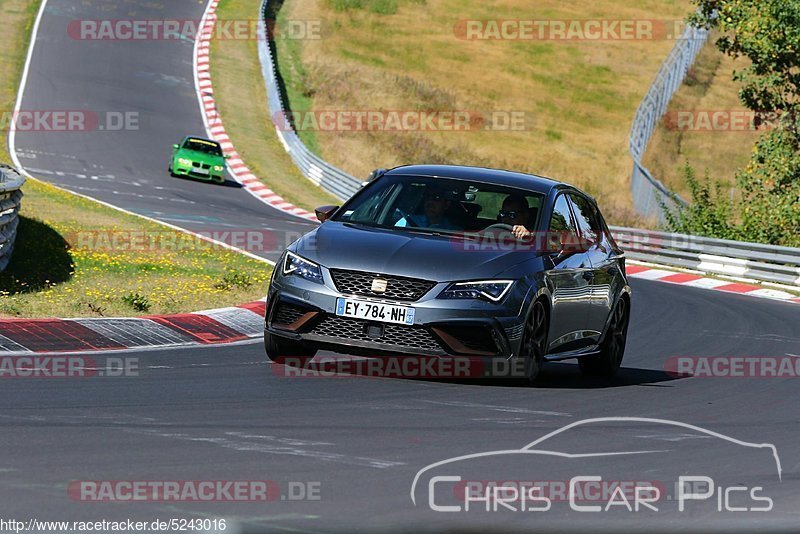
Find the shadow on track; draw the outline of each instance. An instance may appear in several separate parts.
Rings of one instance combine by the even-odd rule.
[[[583,377],[576,363],[550,362],[545,365],[534,386],[530,386],[525,380],[516,377],[494,376],[481,372],[468,377],[438,376],[426,375],[416,367],[409,373],[404,373],[402,366],[389,367],[382,365],[370,365],[367,360],[383,360],[380,358],[360,359],[361,364],[357,365],[348,357],[318,362],[275,364],[271,365],[273,374],[288,378],[337,378],[341,379],[358,378],[377,378],[420,381],[437,383],[491,387],[518,388],[533,387],[539,389],[593,389],[636,386],[670,387],[667,382],[687,377],[660,370],[625,367],[620,368],[614,377]]]
[[[41,221],[20,215],[14,250],[8,266],[4,272],[0,273],[0,291],[4,291],[11,295],[33,292],[44,290],[55,284],[66,282],[74,274],[74,262],[69,250],[69,244],[55,229]]]

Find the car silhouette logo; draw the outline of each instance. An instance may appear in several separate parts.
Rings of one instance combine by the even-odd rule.
[[[384,293],[387,289],[387,280],[378,278],[375,278],[372,282],[371,291],[378,293]]]

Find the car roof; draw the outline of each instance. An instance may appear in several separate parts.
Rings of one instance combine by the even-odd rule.
[[[568,184],[540,176],[512,171],[478,167],[450,165],[405,165],[386,171],[385,175],[406,175],[462,179],[488,183],[529,190],[547,195],[554,187],[567,187],[576,189]]]
[[[184,137],[184,142],[191,140],[194,141],[199,141],[213,144],[219,146],[219,143],[216,141],[211,139],[205,138],[198,136],[190,136],[192,135]]]

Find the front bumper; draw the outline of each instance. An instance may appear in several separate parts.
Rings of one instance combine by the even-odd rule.
[[[206,173],[198,172],[196,166],[180,164],[175,161],[173,162],[172,171],[174,175],[185,176],[195,179],[212,182],[223,183],[225,180],[225,172],[224,170],[220,172],[209,169],[207,175]]]
[[[265,322],[265,331],[272,335],[298,340],[319,349],[363,356],[412,355],[441,357],[456,356],[490,359],[508,359],[518,352],[523,324],[521,299],[510,294],[501,305],[477,300],[444,300],[435,298],[449,283],[439,283],[420,299],[414,302],[383,301],[359,295],[346,295],[337,291],[328,271],[323,274],[325,284],[317,284],[295,276],[282,276],[277,272],[270,286]],[[376,302],[389,302],[415,308],[414,324],[409,326],[342,317],[335,315],[336,301],[340,296]]]

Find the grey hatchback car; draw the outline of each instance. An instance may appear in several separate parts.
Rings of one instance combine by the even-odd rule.
[[[523,173],[461,166],[415,165],[374,172],[364,186],[342,206],[326,206],[315,210],[322,224],[289,246],[275,266],[267,297],[265,344],[267,356],[277,363],[290,356],[308,360],[322,349],[363,356],[395,355],[444,358],[470,357],[492,364],[502,360],[513,361],[528,381],[535,380],[544,361],[577,358],[583,374],[610,376],[617,371],[623,358],[630,314],[630,289],[626,280],[624,255],[615,242],[593,198],[567,184]]]

